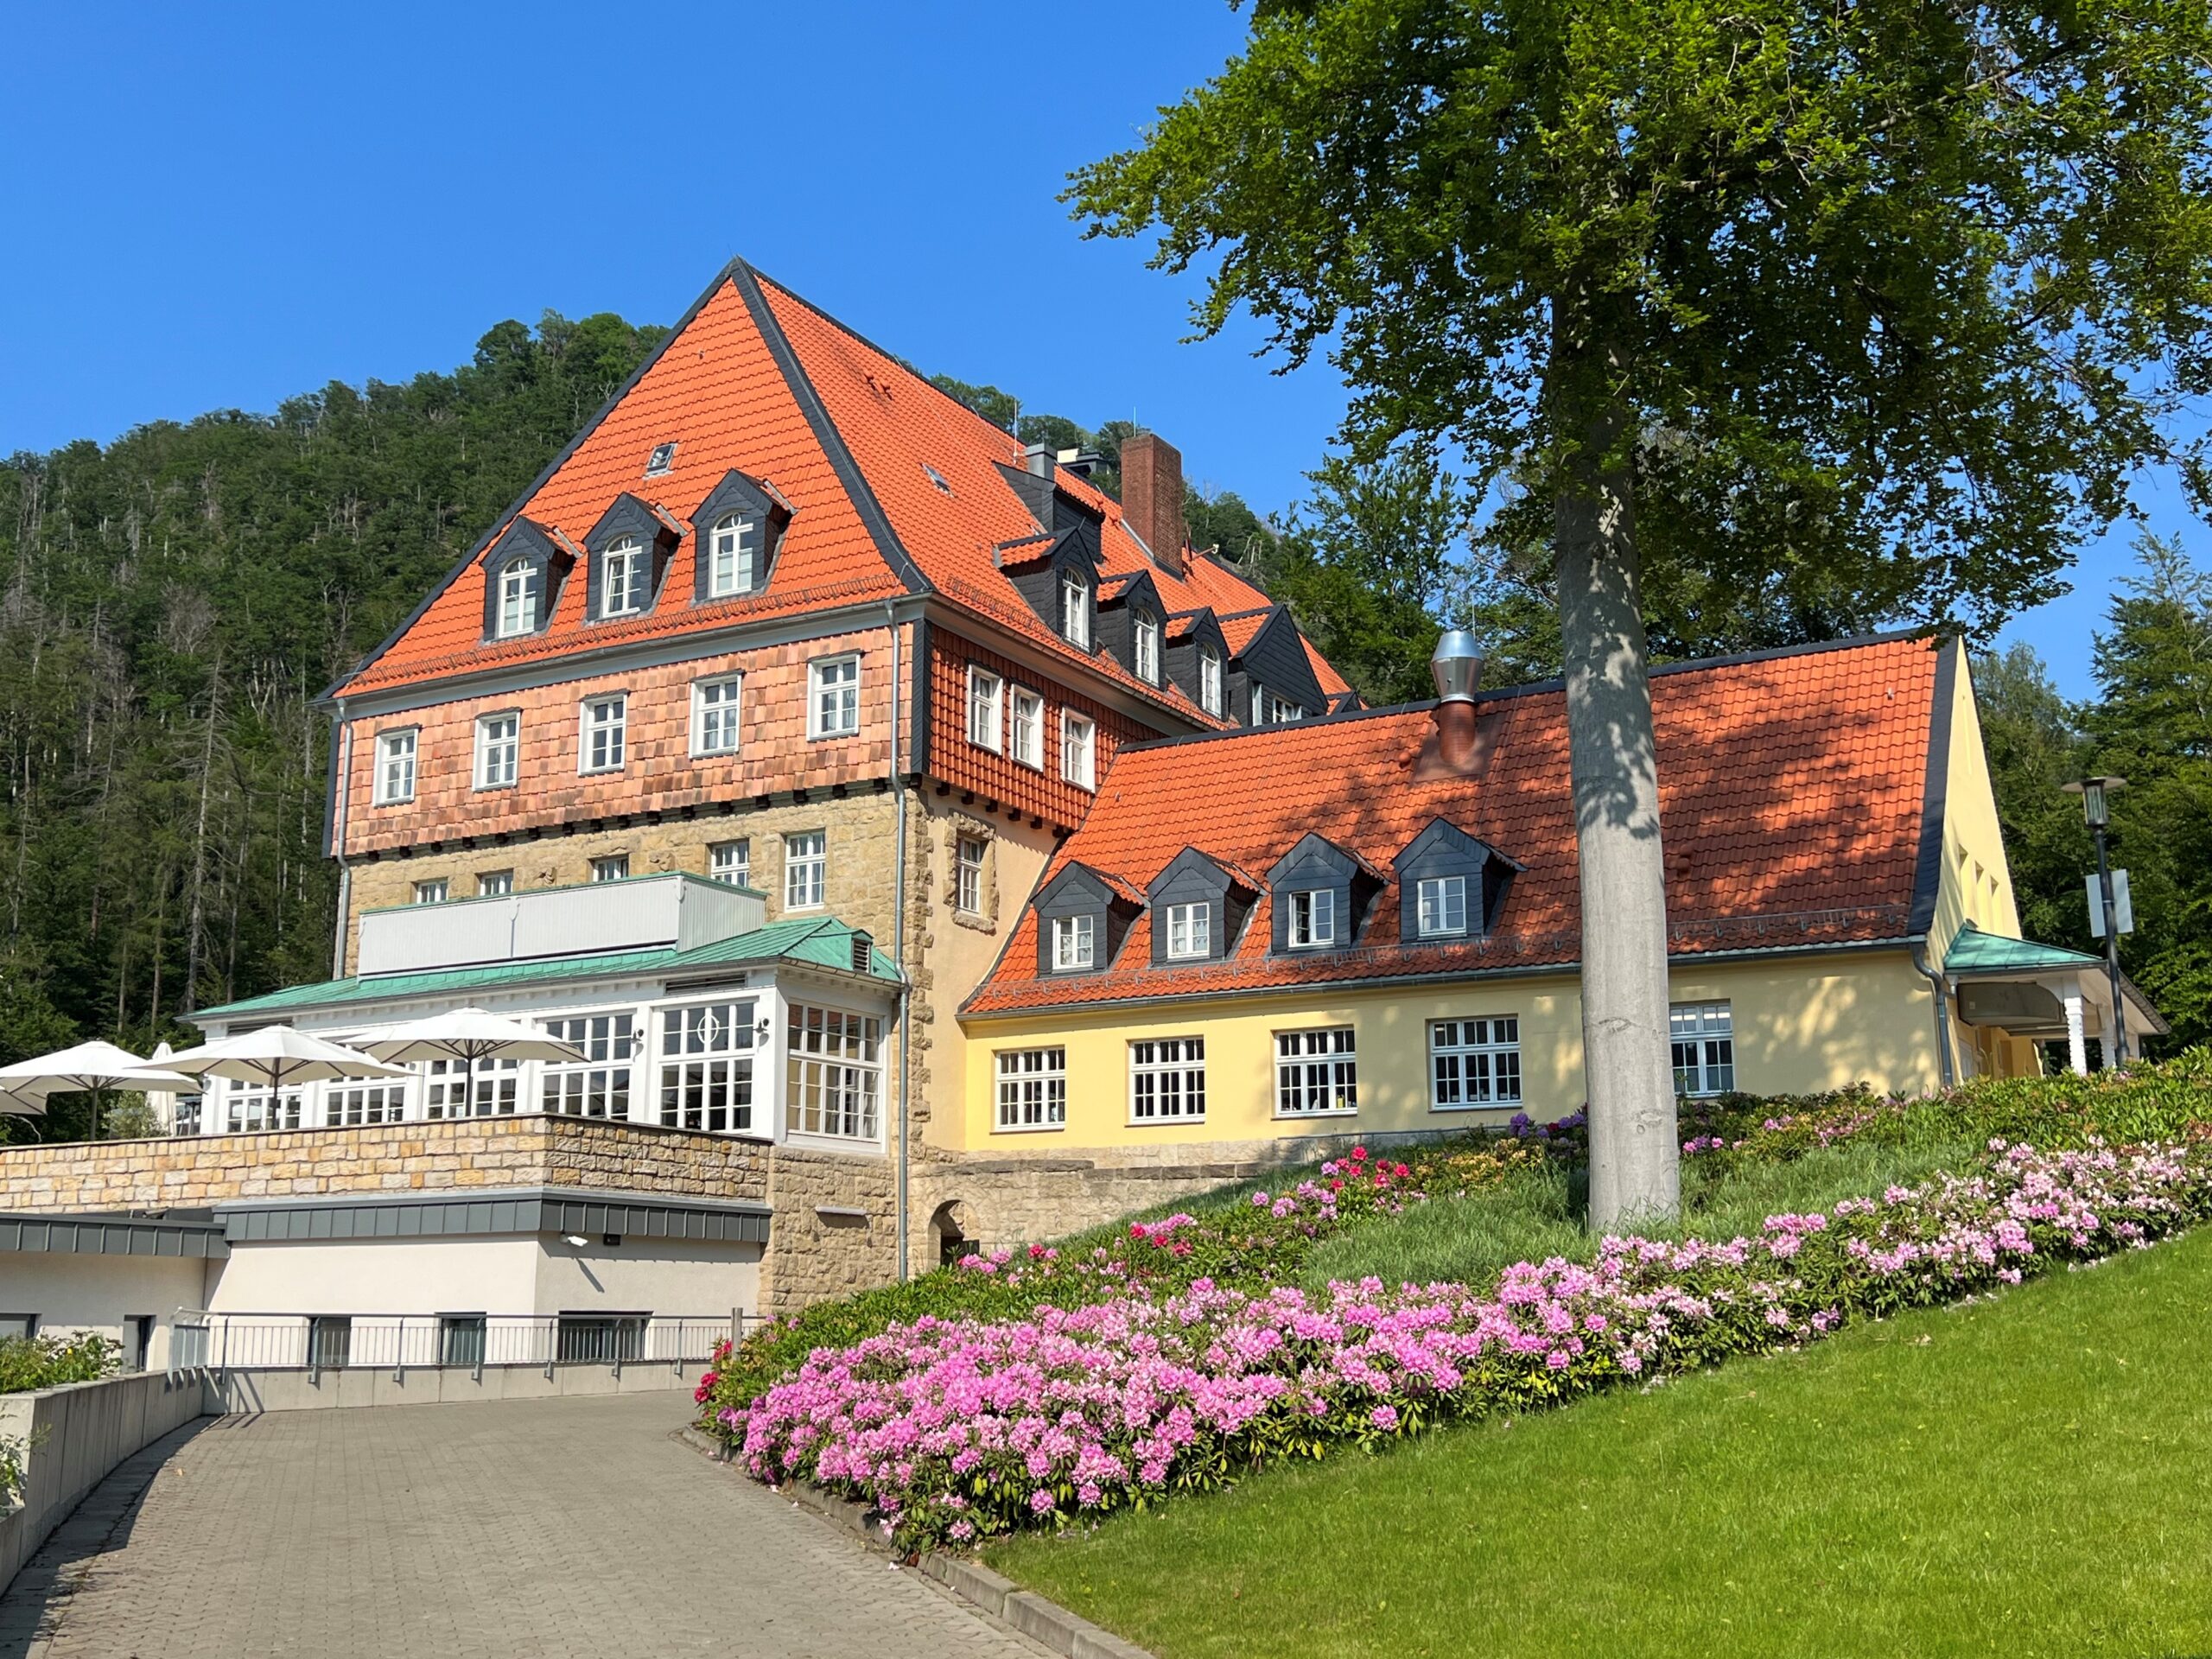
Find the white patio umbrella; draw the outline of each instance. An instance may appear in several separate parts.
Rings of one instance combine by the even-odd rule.
[[[45,1097],[57,1093],[89,1092],[94,1096],[93,1138],[98,1140],[100,1096],[105,1090],[190,1086],[189,1079],[173,1071],[152,1068],[147,1061],[111,1043],[97,1040],[0,1067],[0,1092],[24,1103],[0,1107],[22,1116],[43,1111]]]
[[[362,1050],[385,1061],[412,1063],[458,1059],[467,1065],[467,1087],[462,1099],[474,1109],[474,1069],[480,1059],[575,1061],[586,1057],[576,1045],[550,1037],[537,1027],[473,1007],[464,1007],[410,1022],[374,1028],[357,1039]]]
[[[273,1096],[283,1089],[303,1083],[406,1075],[401,1067],[389,1065],[356,1050],[303,1033],[286,1026],[269,1026],[194,1047],[168,1057],[164,1064],[169,1070],[203,1078],[211,1075],[267,1088]]]

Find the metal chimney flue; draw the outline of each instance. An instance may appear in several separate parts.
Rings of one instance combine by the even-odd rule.
[[[1479,777],[1488,758],[1489,742],[1477,719],[1476,697],[1483,664],[1482,651],[1471,632],[1446,629],[1440,637],[1430,663],[1438,696],[1433,727],[1415,761],[1413,781],[1422,782]]]
[[[1453,628],[1441,632],[1431,658],[1432,677],[1440,702],[1446,703],[1471,703],[1479,683],[1484,660],[1482,651],[1471,632]]]

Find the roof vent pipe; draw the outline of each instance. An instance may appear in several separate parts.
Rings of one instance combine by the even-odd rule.
[[[1431,670],[1439,698],[1443,703],[1472,703],[1484,659],[1473,633],[1461,628],[1441,632],[1432,657]]]
[[[1053,447],[1042,443],[1033,443],[1025,447],[1023,453],[1023,464],[1025,470],[1033,475],[1048,480],[1055,476],[1056,452]]]
[[[1432,657],[1432,675],[1439,694],[1434,727],[1416,760],[1412,776],[1415,782],[1477,777],[1483,772],[1489,746],[1478,728],[1475,696],[1483,663],[1482,652],[1473,635],[1465,630],[1447,630],[1441,634]]]

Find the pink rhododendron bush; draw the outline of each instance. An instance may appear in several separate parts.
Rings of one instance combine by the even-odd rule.
[[[821,1348],[753,1402],[715,1412],[752,1473],[771,1483],[803,1478],[869,1504],[904,1547],[960,1544],[1022,1526],[1059,1523],[1221,1484],[1240,1470],[1344,1444],[1370,1446],[1440,1421],[1551,1406],[1596,1389],[1816,1338],[1854,1320],[1965,1296],[2160,1238],[2212,1212],[2212,1141],[2050,1153],[1996,1141],[1981,1168],[1806,1214],[1770,1217],[1758,1236],[1719,1242],[1606,1238],[1588,1266],[1556,1260],[1514,1266],[1486,1295],[1452,1283],[1386,1291],[1377,1281],[1334,1287],[1324,1300],[1290,1288],[1240,1293],[1205,1278],[1172,1292],[1137,1293],[1016,1319],[918,1319],[842,1348]]]

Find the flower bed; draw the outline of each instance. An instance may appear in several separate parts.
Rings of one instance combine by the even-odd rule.
[[[1815,1338],[1854,1319],[1955,1298],[2157,1238],[2212,1211],[2212,1143],[2200,1139],[2120,1154],[2103,1147],[2048,1154],[1997,1143],[1980,1170],[1806,1214],[1770,1217],[1758,1236],[1714,1242],[1606,1238],[1592,1264],[1521,1262],[1487,1295],[1448,1283],[1386,1293],[1377,1281],[1337,1286],[1325,1300],[1285,1287],[1254,1294],[1203,1279],[1166,1295],[1132,1294],[1012,1320],[920,1319],[838,1350],[820,1350],[751,1408],[721,1407],[715,1416],[760,1479],[806,1478],[872,1505],[903,1546],[918,1548],[1099,1514],[1216,1484],[1258,1463],[1414,1433],[1435,1421],[1551,1405],[1602,1387]]]

